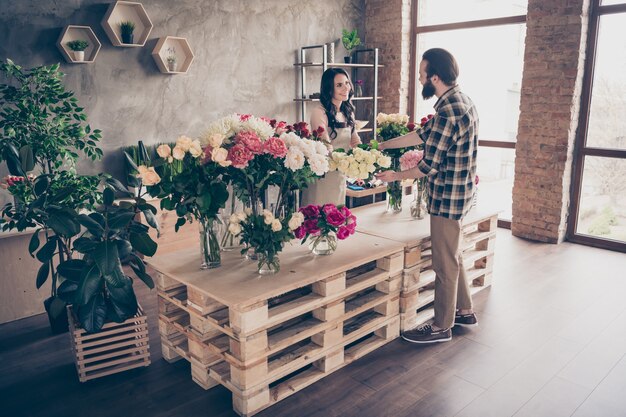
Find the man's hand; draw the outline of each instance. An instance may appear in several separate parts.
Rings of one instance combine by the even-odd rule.
[[[376,173],[376,178],[384,182],[391,182],[396,181],[400,179],[396,172],[391,170],[386,170],[388,171],[383,171],[377,174]]]

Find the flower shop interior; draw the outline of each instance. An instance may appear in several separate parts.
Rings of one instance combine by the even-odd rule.
[[[0,414],[32,417],[115,416],[342,416],[495,416],[626,416],[626,303],[626,118],[626,0],[189,0],[95,1],[0,0],[0,208]],[[472,207],[463,221],[460,243],[478,327],[453,327],[451,341],[421,345],[407,342],[401,335],[434,317],[435,282],[429,221],[419,180],[381,184],[371,173],[393,162],[373,145],[387,139],[383,128],[397,123],[403,133],[424,128],[437,98],[422,99],[419,66],[422,53],[433,47],[448,49],[460,64],[459,88],[474,100],[481,121]],[[330,153],[316,130],[306,124],[320,96],[320,77],[326,68],[342,68],[351,79],[356,126],[364,147]],[[349,177],[344,202],[303,206],[304,189],[334,168]],[[342,170],[343,158],[371,160],[364,169]]]

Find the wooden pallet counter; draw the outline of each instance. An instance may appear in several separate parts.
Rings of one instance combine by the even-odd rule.
[[[195,248],[156,256],[148,262],[158,271],[159,323],[164,359],[173,361],[183,358],[190,362],[193,380],[206,389],[221,384],[233,392],[233,407],[241,416],[250,416],[285,398],[390,341],[399,335],[400,321],[400,290],[404,265],[404,244],[364,233],[340,243],[336,252],[329,256],[316,256],[298,242],[287,246],[280,256],[281,270],[277,275],[263,276],[256,273],[256,262],[243,259],[238,251],[223,253],[221,268],[203,271],[199,269],[200,257]]]
[[[405,196],[403,200],[403,211],[396,214],[386,212],[386,201],[352,209],[357,218],[357,232],[392,239],[404,244],[405,249],[403,277],[400,304],[402,330],[410,329],[422,324],[435,316],[433,311],[435,273],[432,268],[432,263],[429,215],[420,220],[411,217],[409,207],[413,196]],[[478,207],[474,207],[463,221],[463,259],[472,295],[491,285],[498,211],[482,210]]]

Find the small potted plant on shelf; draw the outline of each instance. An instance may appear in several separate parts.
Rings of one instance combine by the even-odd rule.
[[[166,60],[168,65],[168,70],[171,72],[176,72],[177,68],[177,61],[176,50],[174,47],[171,47],[167,48],[167,56]]]
[[[361,44],[361,41],[357,34],[357,29],[350,31],[343,29],[342,34],[342,43],[348,54],[348,56],[344,57],[344,63],[351,63],[352,58],[351,56],[351,52],[353,49]]]
[[[73,51],[74,60],[78,62],[84,61],[85,53],[85,49],[89,46],[89,42],[85,40],[74,40],[67,42],[67,46]]]
[[[120,23],[120,31],[121,33],[122,43],[127,44],[132,44],[134,43],[133,34],[135,27],[135,23],[131,21],[124,21]]]

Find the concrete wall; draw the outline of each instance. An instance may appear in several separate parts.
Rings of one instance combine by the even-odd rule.
[[[144,0],[143,4],[154,25],[148,41],[143,48],[115,48],[108,39],[100,23],[110,3],[93,0],[22,0],[18,1],[0,0],[0,59],[10,58],[20,65],[28,67],[61,62],[67,87],[76,93],[88,116],[92,127],[103,129],[104,170],[116,174],[121,173],[122,162],[119,148],[141,139],[148,143],[174,140],[179,134],[198,135],[211,120],[232,112],[252,113],[295,121],[297,107],[292,100],[296,95],[297,73],[293,65],[300,46],[324,43],[339,38],[342,28],[358,27],[364,16],[364,0],[176,0]],[[103,46],[94,64],[67,64],[55,45],[62,28],[69,24],[91,26]],[[187,37],[196,57],[187,75],[160,74],[150,54],[158,38],[167,35]],[[103,167],[83,164],[83,171],[96,171]],[[342,56],[344,50],[341,46],[336,55]]]

